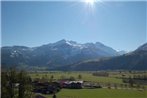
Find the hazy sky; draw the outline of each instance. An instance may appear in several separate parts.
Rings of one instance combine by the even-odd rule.
[[[64,39],[71,40],[75,41],[79,43],[94,42],[100,42],[113,48],[117,50],[123,50],[130,51],[135,49],[139,46],[146,42],[146,13],[147,13],[146,8],[147,6],[145,2],[106,2],[97,2],[92,5],[84,2],[40,2],[20,2],[2,2],[1,6],[2,36],[2,46],[23,45],[32,47],[55,42]]]

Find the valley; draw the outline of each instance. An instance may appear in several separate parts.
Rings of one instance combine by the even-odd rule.
[[[2,88],[5,89],[9,88],[9,85],[4,83],[11,83],[8,77],[13,80],[12,85],[18,85],[13,87],[10,87],[12,91],[21,91],[20,89],[21,85],[20,84],[22,79],[26,78],[28,82],[23,86],[30,87],[23,90],[28,90],[30,94],[26,95],[32,98],[52,98],[53,94],[56,94],[57,98],[99,98],[97,97],[104,98],[145,98],[147,91],[147,59],[146,61],[147,55],[147,45],[146,43],[142,45],[135,50],[129,53],[119,54],[120,52],[113,49],[99,42],[94,43],[90,43],[80,44],[74,41],[60,40],[59,42],[53,43],[48,44],[37,47],[31,47],[33,48],[22,46],[2,47],[2,71],[5,73],[2,73],[3,80],[8,82],[3,83],[5,86]],[[15,72],[16,69],[19,72]]]
[[[1,84],[0,97],[3,98],[147,98],[147,24],[147,0],[1,0],[1,30],[0,49],[1,76],[0,80]]]
[[[69,78],[73,77],[74,81],[84,81],[83,86],[83,88],[79,89],[74,88],[76,89],[65,88],[61,89],[62,90],[57,93],[56,92],[57,97],[62,98],[92,98],[99,98],[97,97],[106,98],[145,98],[147,91],[147,85],[138,83],[140,84],[134,82],[133,86],[130,85],[130,83],[124,83],[123,80],[125,78],[132,78],[137,76],[141,77],[143,76],[147,77],[147,72],[141,71],[130,71],[132,72],[126,71],[107,71],[108,75],[109,76],[103,76],[104,72],[104,71],[95,72],[93,71],[76,71],[70,72],[72,71],[66,72],[56,71],[52,71],[50,72],[31,72],[30,75],[31,76],[33,80],[34,79],[38,78],[43,79],[44,76],[45,78],[44,82],[45,81],[50,81],[51,77],[52,79],[52,81],[58,81],[66,79],[71,79]],[[91,86],[94,84],[100,85],[103,88],[87,88],[87,86],[85,86],[87,82],[91,84]],[[41,94],[41,96],[45,96],[45,98],[52,98],[52,94]],[[92,74],[94,73],[97,73],[101,75],[96,76]],[[143,81],[146,82],[147,80]],[[121,94],[122,96],[119,95]]]

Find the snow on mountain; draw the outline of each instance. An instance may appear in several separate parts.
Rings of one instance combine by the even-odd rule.
[[[136,51],[141,51],[139,50],[147,51],[147,43],[144,44],[137,49]]]
[[[82,61],[84,62],[77,63],[67,66],[59,67],[58,70],[62,70],[75,71],[90,71],[107,70],[138,70],[136,71],[140,70],[144,71],[147,70],[147,59],[146,61],[147,55],[147,43],[143,45],[138,48],[137,50],[126,53],[124,54],[126,55],[121,55],[113,57],[104,58],[93,60],[95,59],[90,60]],[[119,51],[122,52],[124,53],[124,51]]]
[[[90,54],[90,55],[92,54],[102,56],[114,56],[118,55],[116,50],[115,50],[110,47],[106,46],[103,44],[99,42],[94,43],[90,43],[80,44],[76,42],[72,41],[64,40],[65,39],[61,40],[55,43],[54,46],[57,47],[62,45],[63,46],[67,46],[64,48],[70,48],[71,50],[70,55],[71,53],[73,57],[74,54],[79,54],[81,52],[85,52],[85,54]]]
[[[82,45],[83,44],[80,44],[74,41],[70,41],[63,39],[57,42],[52,44],[54,46],[56,46],[65,45],[65,44],[73,47],[77,47],[81,49],[83,48]]]
[[[49,66],[47,65],[54,66],[61,66],[71,64],[85,60],[92,59],[94,59],[104,57],[108,57],[115,56],[117,55],[117,51],[116,51],[110,47],[106,46],[103,44],[99,42],[95,43],[89,43],[81,44],[74,41],[69,41],[64,39],[54,43],[51,43],[37,47],[33,47],[33,48],[21,46],[6,47],[2,47],[2,64],[11,65],[17,65],[21,64],[33,66],[39,65],[40,66]]]

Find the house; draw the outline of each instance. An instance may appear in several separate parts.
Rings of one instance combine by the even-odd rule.
[[[34,86],[33,92],[38,93],[47,94],[51,94],[57,92],[59,92],[61,88],[60,84],[57,82],[40,82],[34,81],[33,83],[32,81],[33,88]]]
[[[75,89],[79,89],[83,88],[83,81],[65,81],[63,82],[64,81],[60,82],[63,84],[61,84],[63,88]]]

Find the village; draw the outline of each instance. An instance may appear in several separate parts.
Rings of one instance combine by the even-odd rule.
[[[139,77],[135,76],[134,78],[124,78],[124,76],[122,73],[122,82],[124,82],[120,84],[120,83],[99,82],[93,81],[87,81],[83,79],[81,75],[78,76],[78,79],[76,79],[73,77],[61,79],[53,79],[53,76],[51,76],[51,80],[49,82],[45,77],[41,78],[35,78],[32,82],[33,88],[33,92],[36,93],[47,94],[51,94],[59,92],[63,89],[99,89],[103,88],[114,89],[127,89],[142,90],[140,91],[147,89],[143,86],[138,84],[141,83],[144,85],[146,85],[147,77],[145,76],[140,77],[139,75]],[[109,76],[110,75],[106,72],[93,72],[92,74],[95,78],[100,77],[108,78]]]
[[[17,72],[13,69],[12,69],[8,72],[3,71],[2,76],[2,80],[6,82],[2,82],[3,91],[7,91],[8,90],[11,96],[12,96],[20,98],[24,98],[21,96],[31,96],[31,98],[57,98],[52,96],[56,95],[59,98],[83,98],[78,96],[84,96],[84,98],[89,95],[92,96],[93,94],[97,94],[97,92],[101,92],[103,93],[107,92],[113,96],[113,95],[119,91],[123,93],[125,93],[130,94],[130,93],[125,91],[130,91],[134,93],[138,92],[140,95],[147,91],[146,85],[147,81],[147,77],[145,73],[143,72],[135,72],[121,71],[123,72],[117,71],[110,71],[108,72],[104,71],[75,72],[62,72],[58,71],[38,72],[27,72],[23,71]],[[9,95],[5,93],[7,92],[3,92],[3,96],[6,96],[3,98],[8,98]],[[79,93],[80,91],[82,95],[77,94]],[[87,92],[91,92],[92,93],[85,93]],[[105,96],[105,94],[104,95],[101,96]]]
[[[44,82],[38,81],[34,81],[32,82],[33,88],[34,86],[33,92],[38,93],[47,94],[51,94],[59,92],[60,90],[64,88],[69,89],[81,89],[86,88],[90,89],[99,88],[103,88],[97,83],[96,83],[88,81],[82,81],[82,80],[80,81],[76,80],[78,81],[74,80],[76,81],[72,81],[68,79],[63,79],[65,80],[61,80],[53,82],[46,82],[48,81]]]

